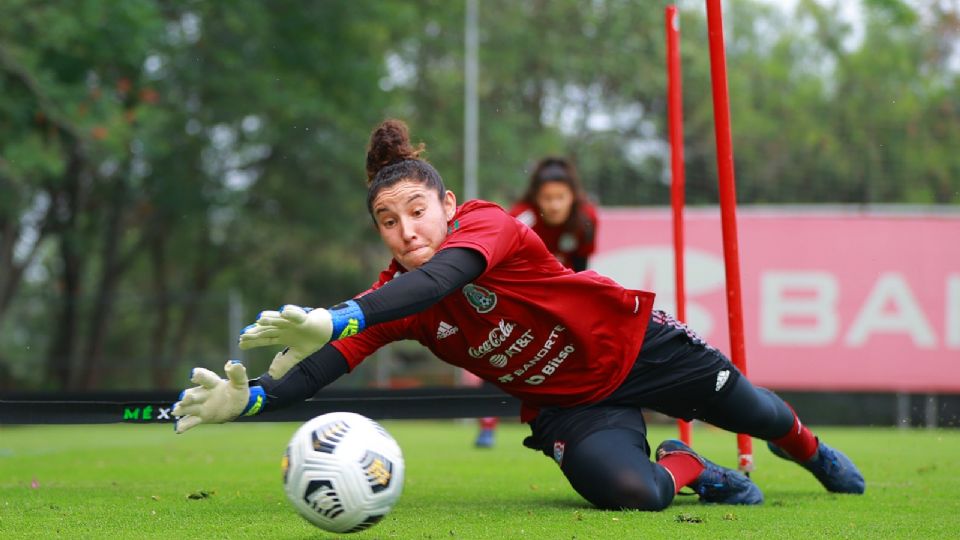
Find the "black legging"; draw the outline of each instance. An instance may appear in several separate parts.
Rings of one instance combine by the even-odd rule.
[[[729,393],[714,401],[697,406],[696,418],[730,432],[747,434],[765,440],[777,439],[786,435],[793,426],[794,414],[791,408],[778,396],[765,388],[753,386],[745,377],[740,376]],[[650,403],[643,406],[661,412],[670,413],[661,409],[656,403]]]
[[[591,434],[566,451],[563,461],[562,470],[574,489],[588,501],[600,508],[613,509],[661,510],[669,505],[674,497],[673,481],[666,469],[650,461],[645,434],[630,428],[612,428]],[[739,377],[734,387],[724,396],[715,402],[696,407],[699,411],[698,418],[728,431],[747,434],[765,440],[775,439],[786,435],[793,425],[794,413],[783,400],[768,390],[753,386],[745,377]],[[649,403],[648,408],[659,410],[656,403]]]
[[[666,469],[650,461],[647,452],[647,445],[644,434],[633,429],[617,428],[595,432],[567,451],[561,468],[573,488],[589,502],[602,509],[631,509],[657,511],[667,507],[674,498],[673,481]]]

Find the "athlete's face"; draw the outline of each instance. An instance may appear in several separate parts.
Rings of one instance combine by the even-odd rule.
[[[540,186],[536,196],[536,202],[541,214],[544,223],[551,226],[556,226],[561,225],[566,222],[570,214],[574,201],[574,194],[572,190],[566,183],[559,181],[548,181]]]
[[[431,259],[447,235],[447,222],[453,218],[456,211],[456,199],[454,194],[448,189],[441,200],[435,192],[422,182],[403,180],[391,186],[383,189],[376,195],[372,205],[373,213],[381,239],[390,250],[394,258],[407,270],[413,270]]]

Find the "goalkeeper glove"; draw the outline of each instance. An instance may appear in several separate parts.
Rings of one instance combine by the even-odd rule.
[[[287,347],[275,356],[268,370],[268,374],[275,379],[280,379],[298,363],[334,338],[342,338],[356,333],[363,328],[364,322],[362,311],[354,301],[348,301],[329,310],[320,308],[316,309],[304,308],[294,305],[284,305],[280,311],[268,311],[262,312],[255,323],[245,328],[240,337],[240,348],[245,350],[258,347],[281,344]]]
[[[180,399],[174,406],[172,413],[177,419],[175,426],[176,433],[182,433],[202,423],[223,423],[233,420],[242,414],[253,415],[260,411],[265,399],[264,392],[259,386],[251,388],[248,383],[246,369],[239,361],[228,361],[223,369],[229,379],[222,379],[213,372],[204,368],[196,368],[192,371],[191,381],[199,386],[188,389],[181,393]]]

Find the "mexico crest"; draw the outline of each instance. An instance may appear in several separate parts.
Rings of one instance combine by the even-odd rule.
[[[496,305],[497,301],[496,294],[485,288],[472,284],[468,284],[461,289],[469,303],[481,314],[491,312]]]

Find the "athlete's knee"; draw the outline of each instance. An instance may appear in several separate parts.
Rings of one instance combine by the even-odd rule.
[[[562,470],[574,489],[591,504],[604,509],[629,509],[653,511],[661,510],[671,503],[674,493],[672,480],[666,471],[650,462],[644,433],[635,430],[613,429],[594,433],[570,448],[563,461]]]
[[[617,496],[617,508],[646,511],[660,511],[669,506],[673,499],[673,489],[662,489],[658,486],[649,482],[643,484],[631,482],[628,478],[618,484],[613,491]]]
[[[659,511],[664,509],[672,502],[674,493],[669,479],[631,474],[625,474],[610,480],[602,491],[603,495],[596,500],[590,500],[594,505],[604,509],[625,509],[647,511]]]

